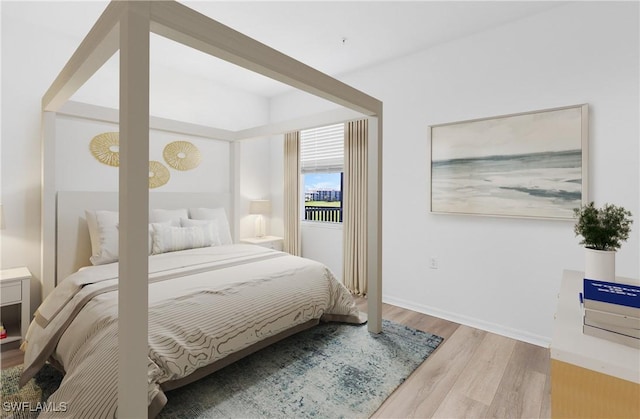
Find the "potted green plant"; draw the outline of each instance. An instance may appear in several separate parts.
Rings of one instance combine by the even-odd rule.
[[[595,207],[594,202],[574,209],[574,214],[577,219],[574,229],[576,236],[583,236],[580,244],[584,245],[586,251],[585,266],[585,278],[615,282],[615,254],[624,241],[628,239],[632,223],[631,212],[621,207],[610,204],[606,204],[600,208]]]

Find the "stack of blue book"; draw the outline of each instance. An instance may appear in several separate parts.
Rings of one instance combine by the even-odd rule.
[[[584,307],[583,326],[583,333],[640,349],[640,286],[635,285],[595,280],[585,278],[583,285],[583,303]]]

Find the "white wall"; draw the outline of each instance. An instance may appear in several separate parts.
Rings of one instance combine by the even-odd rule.
[[[260,138],[258,139],[244,140],[240,142],[240,157],[239,178],[234,180],[240,184],[240,206],[238,209],[238,214],[240,218],[239,238],[255,237],[255,215],[249,215],[249,202],[252,200],[261,199],[272,200],[271,186],[270,161],[271,152],[270,147],[271,142],[269,138]],[[274,234],[271,230],[271,216],[265,216],[265,229],[266,235]]]
[[[269,234],[281,237],[284,236],[284,163],[284,136],[280,135],[270,138],[270,172],[271,182],[270,189],[272,205],[272,213],[270,217],[270,227]]]
[[[317,222],[307,222],[303,221],[301,224],[301,240],[302,256],[325,264],[333,273],[338,280],[343,281],[343,231],[342,224],[338,224]]]
[[[640,231],[639,178],[639,18],[638,3],[575,2],[546,12],[340,78],[384,102],[383,257],[383,297],[385,301],[540,344],[549,343],[562,269],[583,269],[583,253],[573,232],[573,222],[465,216],[434,215],[429,213],[429,166],[427,133],[429,125],[583,103],[590,105],[589,197],[600,205],[608,201],[626,207],[635,215],[633,235],[617,254],[617,274],[639,278]],[[291,93],[271,100],[271,113],[273,122],[328,109],[326,102]],[[439,269],[429,269],[428,258],[437,258]],[[326,248],[336,247],[337,242],[324,242]]]
[[[150,113],[154,116],[234,131],[261,125],[268,121],[268,100],[250,93],[223,85],[210,79],[206,79],[198,75],[183,73],[158,62],[162,52],[159,45],[153,41],[158,37],[152,34],[151,41],[150,96]],[[95,75],[72,96],[71,100],[117,109],[119,105],[119,55],[117,52]]]
[[[2,26],[2,125],[1,198],[5,213],[6,229],[2,231],[1,265],[3,269],[19,266],[27,266],[37,278],[31,282],[32,310],[38,306],[40,293],[39,279],[40,261],[40,158],[40,101],[43,94],[66,59],[73,51],[73,47],[66,44],[66,40],[48,33],[26,23],[5,19],[5,10],[10,7],[19,7],[19,3],[2,3]]]
[[[40,304],[40,256],[41,126],[41,98],[80,42],[76,39],[56,30],[56,25],[38,26],[16,19],[16,15],[25,16],[25,11],[42,14],[55,9],[57,17],[65,7],[92,7],[90,3],[74,2],[43,3],[39,2],[2,2],[1,31],[2,85],[1,134],[0,199],[5,213],[6,229],[2,231],[0,246],[0,264],[2,269],[26,265],[35,275],[31,285],[32,311]],[[209,85],[189,75],[168,73],[161,68],[152,73],[151,110],[158,116],[222,128],[236,129],[267,124],[269,117],[268,99],[217,85]],[[116,107],[117,91],[114,86],[115,78],[107,72],[101,72],[97,79],[89,82],[73,99],[93,104]],[[80,188],[79,184],[70,185],[71,179],[65,178],[65,187]],[[76,179],[84,187],[88,179]],[[268,172],[264,172],[261,177],[269,178]],[[199,109],[195,112],[186,110],[186,103],[189,109]],[[215,185],[217,179],[206,180]],[[98,183],[104,183],[105,179],[98,179]],[[178,183],[169,183],[168,188]],[[88,29],[94,22],[88,22]]]
[[[171,177],[166,184],[153,190],[160,192],[209,192],[214,193],[229,192],[229,142],[208,139],[156,130],[150,130],[150,160],[162,162],[169,171]],[[59,115],[56,120],[56,182],[57,190],[70,191],[118,191],[118,168],[109,166],[99,162],[90,152],[89,144],[96,135],[106,132],[115,132],[119,130],[118,125]],[[188,141],[199,149],[202,162],[194,169],[182,171],[174,169],[164,162],[163,153],[164,146],[174,141]]]

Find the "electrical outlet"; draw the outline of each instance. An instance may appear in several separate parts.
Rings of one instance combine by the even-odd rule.
[[[432,269],[438,269],[438,261],[436,258],[432,257],[430,258],[429,259],[429,268]]]

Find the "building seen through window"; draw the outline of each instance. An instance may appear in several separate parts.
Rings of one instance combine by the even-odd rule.
[[[304,174],[304,190],[305,210],[304,219],[310,221],[342,222],[342,191],[343,175],[341,171],[340,173],[310,173]]]

